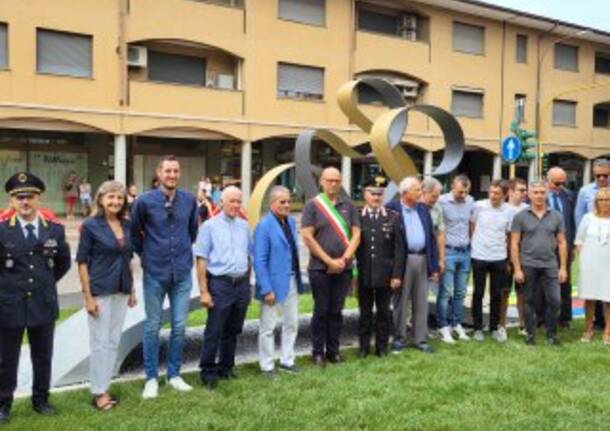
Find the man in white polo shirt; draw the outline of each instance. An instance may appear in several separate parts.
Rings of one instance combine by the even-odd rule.
[[[478,341],[484,341],[482,304],[488,275],[490,279],[490,317],[489,326],[492,338],[499,342],[505,342],[507,338],[506,332],[503,327],[498,326],[500,315],[502,297],[507,269],[508,236],[512,213],[504,201],[507,187],[502,180],[494,180],[490,185],[488,194],[489,199],[477,201],[471,220],[473,227],[473,232],[471,246],[471,253],[473,273],[474,289],[472,301],[472,311],[475,331],[474,339]]]

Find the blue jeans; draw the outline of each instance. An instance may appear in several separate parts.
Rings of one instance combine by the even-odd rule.
[[[455,326],[462,323],[464,304],[464,300],[467,290],[467,285],[471,264],[469,250],[459,251],[447,248],[446,250],[445,265],[445,271],[442,276],[438,291],[436,307],[437,321],[439,328],[447,326]]]
[[[185,326],[189,311],[190,293],[193,285],[190,272],[185,279],[177,283],[162,283],[156,280],[146,272],[144,272],[143,285],[146,319],[144,323],[143,348],[143,356],[146,379],[158,378],[159,360],[159,333],[163,319],[163,305],[166,295],[169,296],[171,321],[171,330],[169,348],[167,360],[167,372],[168,378],[179,376],[182,359],[182,353],[185,336]]]

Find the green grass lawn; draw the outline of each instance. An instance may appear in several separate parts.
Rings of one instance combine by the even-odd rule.
[[[211,393],[199,387],[197,374],[189,374],[185,378],[195,385],[195,391],[181,396],[162,386],[159,399],[148,401],[140,400],[141,382],[116,384],[112,390],[122,399],[116,411],[105,413],[95,412],[89,405],[90,396],[87,389],[53,395],[52,400],[61,414],[52,418],[41,418],[31,411],[28,400],[17,400],[8,430],[127,430],[131,431],[180,430],[299,430],[401,430],[608,430],[607,416],[610,400],[610,349],[602,345],[599,334],[589,346],[579,342],[581,328],[578,323],[570,332],[560,334],[565,345],[551,348],[544,344],[544,335],[540,334],[538,347],[526,346],[518,335],[511,330],[508,344],[498,345],[488,339],[481,344],[473,341],[447,346],[435,341],[436,355],[427,355],[411,350],[381,359],[374,357],[359,361],[353,351],[348,351],[346,364],[319,369],[309,364],[307,358],[299,359],[303,372],[297,376],[283,376],[274,382],[262,377],[255,364],[238,367],[239,379],[221,383],[217,391]]]

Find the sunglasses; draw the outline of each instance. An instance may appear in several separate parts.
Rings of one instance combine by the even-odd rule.
[[[553,184],[557,187],[565,186],[566,183],[564,182],[553,182]]]
[[[34,194],[19,194],[14,196],[18,201],[29,200],[33,199],[34,198]]]
[[[598,178],[608,178],[609,175],[607,174],[596,174],[595,177]]]
[[[599,198],[601,199],[596,199],[597,202],[610,202],[610,198]]]

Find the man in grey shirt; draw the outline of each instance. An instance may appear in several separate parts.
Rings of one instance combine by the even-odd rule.
[[[557,324],[560,301],[560,295],[559,284],[567,279],[567,247],[564,222],[561,214],[547,207],[546,185],[544,181],[537,181],[530,184],[529,195],[531,206],[515,215],[511,229],[511,256],[514,269],[515,282],[524,283],[525,302],[525,315],[527,334],[526,344],[535,345],[536,325],[537,327],[536,304],[537,289],[542,289],[546,302],[545,322],[548,345],[560,345],[557,335]],[[556,250],[559,250],[559,270],[557,263]]]

